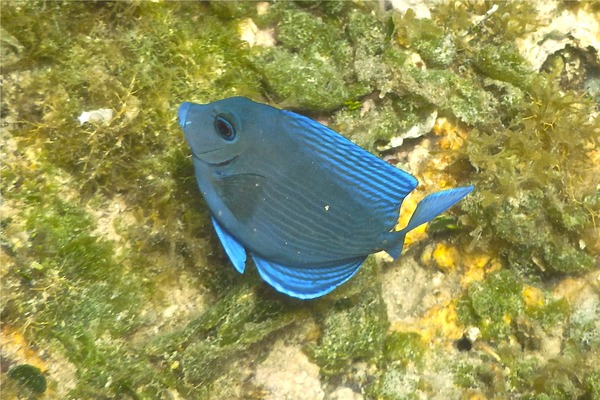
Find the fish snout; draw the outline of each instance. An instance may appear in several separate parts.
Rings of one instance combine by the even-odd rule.
[[[190,107],[192,103],[188,102],[183,102],[179,107],[177,112],[178,116],[179,124],[182,129],[184,128],[186,124],[187,114]]]

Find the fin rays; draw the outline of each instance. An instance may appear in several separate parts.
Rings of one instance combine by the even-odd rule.
[[[224,248],[226,253],[234,266],[239,273],[243,273],[245,268],[246,252],[243,246],[235,239],[221,227],[214,217],[211,216],[211,219],[216,232]]]
[[[472,186],[467,186],[436,192],[429,195],[419,202],[407,226],[397,232],[393,233],[395,243],[385,251],[396,260],[401,254],[406,233],[431,220],[451,207],[471,192],[475,188]]]
[[[252,257],[262,278],[277,290],[291,296],[303,299],[310,299],[322,296],[330,292],[353,276],[358,270],[367,257],[363,257],[350,260],[338,265],[307,268],[283,266],[273,262],[264,259],[252,253]]]
[[[388,164],[332,130],[305,117],[291,112],[285,111],[289,116],[297,134],[302,136],[305,143],[311,147],[311,151],[327,161],[328,167],[337,168],[340,176],[349,178],[358,183],[372,195],[378,198],[388,198],[400,201],[417,186],[417,181],[413,176]]]

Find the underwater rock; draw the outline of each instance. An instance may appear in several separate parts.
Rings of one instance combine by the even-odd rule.
[[[239,28],[240,32],[240,36],[243,41],[247,42],[250,47],[258,46],[269,47],[273,47],[275,44],[274,29],[260,30],[257,26],[252,19],[245,19],[240,23]]]
[[[429,7],[431,5],[431,1],[415,0],[390,0],[389,2],[394,10],[404,13],[411,9],[415,12],[415,16],[418,18],[424,18],[431,19],[431,13]]]
[[[108,125],[113,118],[114,113],[112,109],[106,108],[99,109],[90,111],[85,111],[77,118],[81,126],[82,125],[88,122],[93,124],[102,125]]]
[[[384,146],[378,147],[378,151],[383,151],[391,149],[395,149],[401,147],[405,139],[412,139],[419,138],[425,135],[430,132],[433,128],[436,122],[438,114],[437,110],[433,110],[424,120],[419,121],[414,125],[405,131],[396,136],[392,137],[389,143]]]
[[[347,387],[340,387],[330,394],[329,399],[332,400],[363,400],[364,397],[359,393],[354,392],[353,390]]]
[[[263,399],[268,400],[291,399],[300,400],[322,400],[324,397],[324,393],[321,387],[319,375],[319,367],[309,361],[308,357],[297,347],[285,345],[280,339],[274,345],[266,360],[257,367],[255,378],[255,382],[259,385],[263,386],[268,392]]]
[[[582,7],[559,10],[563,8],[559,2],[535,2],[540,12],[538,19],[546,18],[548,22],[547,26],[534,30],[524,37],[516,39],[516,43],[522,56],[530,62],[536,72],[540,69],[549,56],[563,49],[568,45],[585,51],[592,49],[595,54],[596,62],[600,64],[600,21],[596,15]]]

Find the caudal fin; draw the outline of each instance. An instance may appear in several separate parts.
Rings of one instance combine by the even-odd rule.
[[[467,195],[473,190],[474,186],[468,186],[436,192],[429,195],[419,202],[407,226],[401,230],[405,232],[405,233],[431,220],[455,204]]]
[[[451,207],[471,192],[475,187],[469,186],[440,191],[429,195],[419,202],[407,226],[397,232],[399,237],[397,244],[393,247],[386,251],[395,259],[400,256],[404,244],[404,240],[406,233],[431,220]]]

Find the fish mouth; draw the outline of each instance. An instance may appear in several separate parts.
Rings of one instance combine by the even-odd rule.
[[[219,167],[226,166],[230,164],[239,157],[237,155],[227,160],[222,161],[218,162],[211,162],[203,159],[199,156],[215,152],[220,150],[222,149],[213,149],[215,150],[211,150],[196,154],[196,153],[192,152],[192,157],[197,160],[203,163],[213,166]]]
[[[208,163],[214,166],[216,166],[221,167],[226,166],[232,163],[232,162],[238,158],[238,156],[234,156],[234,157],[228,160],[222,161],[224,162],[212,163]]]

